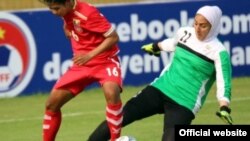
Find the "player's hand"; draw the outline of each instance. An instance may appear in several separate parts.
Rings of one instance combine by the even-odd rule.
[[[63,28],[65,36],[69,39],[70,39],[72,35],[71,36],[71,31],[65,27]]]
[[[226,106],[222,106],[221,108],[220,106],[220,111],[218,111],[217,110],[216,115],[226,123],[230,125],[234,124],[233,123],[232,117],[230,116],[231,110],[230,108]]]
[[[152,43],[144,45],[141,47],[142,50],[151,55],[153,55],[159,57],[160,55],[160,50],[158,46]]]
[[[87,63],[91,58],[92,57],[88,54],[74,54],[73,59],[72,57],[73,64],[80,66],[81,66]]]
[[[69,30],[65,29],[64,32],[66,37],[69,39],[71,38],[71,32]]]

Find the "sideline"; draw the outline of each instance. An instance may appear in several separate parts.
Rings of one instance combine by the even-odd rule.
[[[84,112],[70,113],[62,114],[63,117],[73,117],[87,115],[94,115],[103,114],[103,111],[97,111],[93,112]],[[0,124],[4,123],[19,122],[25,121],[36,120],[42,120],[42,115],[41,117],[37,117],[25,118],[21,118],[17,119],[17,118],[2,120],[0,120]]]

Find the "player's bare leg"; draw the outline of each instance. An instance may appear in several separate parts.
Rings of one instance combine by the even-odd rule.
[[[122,102],[120,96],[121,89],[118,84],[117,84],[113,82],[107,82],[103,84],[103,89],[105,96],[107,104],[106,109],[106,118],[110,132],[111,140],[109,141],[115,141],[115,139],[119,138],[121,133],[121,128],[123,117]]]
[[[59,129],[61,122],[61,107],[67,102],[74,97],[69,91],[65,90],[59,90],[53,89],[46,103],[45,109],[45,113],[43,123],[43,141],[54,141],[57,133]]]

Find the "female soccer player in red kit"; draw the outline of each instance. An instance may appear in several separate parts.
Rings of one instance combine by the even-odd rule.
[[[83,91],[85,87],[95,82],[99,82],[103,90],[107,104],[106,107],[106,119],[110,129],[111,137],[111,141],[113,141],[121,135],[121,125],[123,118],[122,102],[120,96],[122,89],[122,83],[120,63],[117,55],[119,51],[117,44],[119,38],[114,28],[108,20],[100,13],[98,9],[91,5],[80,0],[39,0],[47,5],[53,14],[63,18],[64,22],[64,30],[66,35],[70,40],[72,45],[73,55],[72,62],[73,60],[73,66],[56,82],[46,103],[45,113],[43,123],[43,141],[54,141],[61,123],[61,109],[63,105]]]

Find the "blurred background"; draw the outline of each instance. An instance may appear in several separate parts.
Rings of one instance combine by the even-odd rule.
[[[0,9],[3,10],[15,10],[24,9],[41,8],[45,8],[45,6],[38,0],[0,0]],[[162,1],[179,1],[177,0],[83,0],[96,5],[108,4],[121,3],[135,3],[149,1],[155,1],[153,2]]]
[[[54,17],[47,8],[38,0],[0,0],[0,11],[8,11],[6,12],[0,12],[0,49],[0,82],[0,141],[39,141],[41,138],[41,125],[44,109],[44,105],[50,90],[59,77],[62,75],[70,64],[72,56],[69,42],[65,38],[62,28],[62,19]],[[231,56],[233,71],[232,92],[233,96],[231,105],[232,111],[232,115],[235,125],[246,124],[250,125],[250,114],[249,110],[250,96],[250,39],[250,0],[229,1],[232,4],[228,4],[228,0],[84,0],[92,4],[99,6],[100,10],[110,19],[115,26],[120,36],[120,40],[119,45],[121,50],[120,56],[122,67],[125,88],[122,97],[125,102],[160,74],[162,68],[170,61],[171,54],[163,54],[158,58],[153,58],[140,50],[141,45],[166,38],[171,36],[179,27],[192,23],[192,18],[196,11],[201,5],[213,4],[217,4],[223,9],[223,27],[219,38],[229,51]],[[105,101],[101,96],[101,89],[90,89],[82,94],[72,102],[65,106],[63,110],[64,121],[58,135],[57,141],[82,141],[88,137],[92,131],[104,118],[104,109]],[[164,120],[161,115],[157,115],[134,123],[123,130],[123,135],[132,135],[139,141],[154,141],[161,140],[161,136],[163,127],[162,121]],[[225,124],[214,115],[218,107],[215,95],[216,91],[215,86],[211,91],[207,101],[204,107],[193,123],[203,125]],[[11,65],[6,63],[15,55],[6,56],[6,45],[12,45],[12,50],[8,49],[9,53],[17,53],[23,57],[20,59],[11,59]],[[21,66],[25,66],[23,70],[17,74],[13,74],[10,70],[19,70]],[[10,76],[21,79],[11,79],[5,76]],[[111,4],[117,6],[108,6]]]

